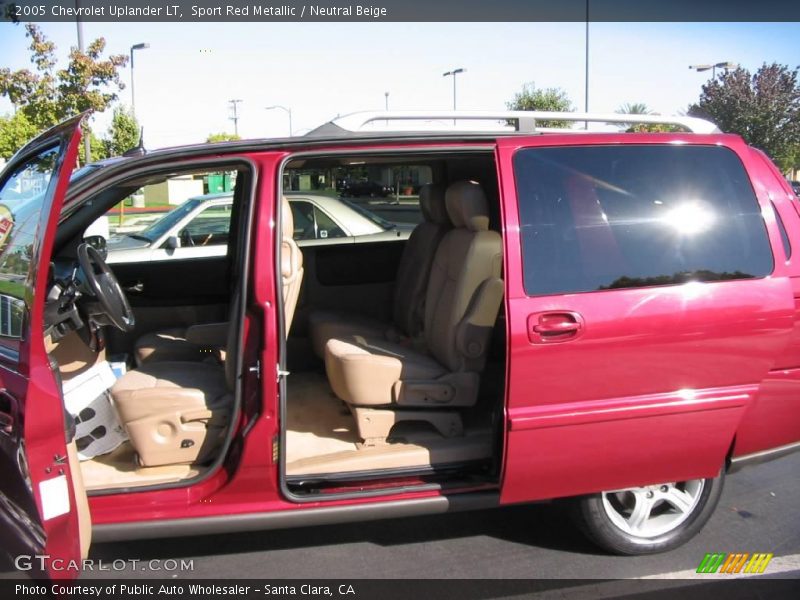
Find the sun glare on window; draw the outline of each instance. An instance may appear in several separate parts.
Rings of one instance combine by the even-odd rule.
[[[669,210],[662,219],[666,223],[670,225],[676,232],[682,235],[694,235],[706,231],[712,227],[716,218],[714,212],[704,203],[697,201],[687,201]]]

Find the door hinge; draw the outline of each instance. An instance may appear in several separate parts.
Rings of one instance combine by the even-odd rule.
[[[260,360],[257,360],[255,365],[250,367],[249,367],[248,371],[256,374],[256,377],[260,379],[261,375],[261,365]]]

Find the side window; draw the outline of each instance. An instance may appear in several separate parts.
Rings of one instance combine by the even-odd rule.
[[[326,239],[342,237],[346,236],[345,232],[332,220],[332,218],[316,206],[314,208],[314,215],[316,226],[316,235],[317,239]]]
[[[722,147],[672,146],[601,146],[589,147],[531,148],[518,151],[513,160],[520,210],[525,290],[530,296],[685,283],[689,281],[713,281],[763,277],[772,272],[773,258],[760,208],[742,164],[733,152]]]
[[[294,223],[294,240],[303,240],[328,239],[346,237],[347,235],[332,219],[332,218],[312,203],[307,201],[290,199],[290,205],[292,210]]]
[[[283,192],[293,205],[305,204],[304,209],[295,208],[295,240],[319,240],[346,237],[359,238],[355,241],[404,241],[416,225],[424,220],[419,203],[420,188],[436,179],[445,180],[445,167],[443,162],[433,159],[429,161],[382,157],[353,156],[349,157],[336,157],[304,158],[289,162],[285,167],[282,178]],[[469,161],[455,162],[453,167],[465,166],[472,177]]]
[[[311,203],[303,201],[290,201],[290,206],[292,211],[294,232],[292,237],[296,240],[315,239],[314,232],[314,223],[313,206]]]
[[[772,204],[773,212],[774,212],[779,229],[780,234],[785,256],[788,261],[792,255],[792,249],[788,234],[785,228],[783,220],[777,208],[773,202]]]
[[[233,194],[238,172],[234,171],[208,171],[179,173],[159,177],[149,176],[146,181],[121,184],[116,194],[117,203],[85,230],[84,237],[99,235],[107,240],[109,262],[122,263],[187,258],[191,258],[193,251],[202,256],[225,254],[228,245],[233,201]],[[216,250],[191,250],[212,247]],[[172,252],[177,248],[182,248],[179,253]],[[102,192],[113,194],[116,190]]]
[[[219,205],[211,205],[196,216],[180,231],[179,236],[182,246],[208,246],[227,245],[229,237],[232,204],[223,204]]]
[[[0,189],[0,342],[5,343],[9,340],[16,340],[22,337],[28,309],[26,294],[27,284],[34,276],[31,271],[39,217],[46,199],[59,149],[55,147],[41,153],[21,166],[5,181]]]

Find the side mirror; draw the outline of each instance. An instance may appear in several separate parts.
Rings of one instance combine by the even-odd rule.
[[[181,244],[178,236],[172,235],[167,238],[165,244],[165,248],[168,250],[174,250],[181,247]]]
[[[91,235],[84,238],[84,242],[91,246],[96,250],[97,250],[101,257],[105,260],[108,254],[107,249],[106,238],[100,235]]]

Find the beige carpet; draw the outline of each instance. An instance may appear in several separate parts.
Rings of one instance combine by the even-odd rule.
[[[286,448],[286,475],[304,475],[349,472],[396,468],[422,467],[491,458],[492,443],[489,425],[473,427],[467,425],[463,437],[446,438],[422,424],[404,423],[395,428],[392,437],[398,441],[372,447],[359,447],[354,418],[344,404],[334,396],[324,375],[304,372],[290,375],[288,382]]]
[[[206,468],[189,465],[171,465],[155,467],[139,467],[135,459],[135,453],[129,442],[126,442],[110,453],[80,462],[85,487],[88,491],[124,487],[135,487],[175,482],[194,477],[200,474]]]
[[[344,403],[335,397],[329,387],[326,378],[320,374],[303,372],[291,375],[287,383],[288,390],[287,411],[287,465],[311,457],[316,457],[341,452],[356,451],[359,440],[354,419]]]

